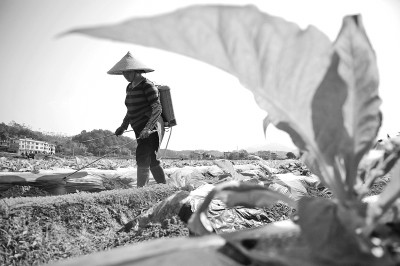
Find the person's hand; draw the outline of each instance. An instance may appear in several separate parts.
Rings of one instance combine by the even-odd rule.
[[[140,139],[148,138],[149,136],[149,135],[153,132],[148,129],[149,128],[144,128],[141,132],[139,136]]]
[[[115,135],[118,136],[122,135],[124,133],[125,129],[122,127],[121,127],[117,128],[117,130],[115,131]]]

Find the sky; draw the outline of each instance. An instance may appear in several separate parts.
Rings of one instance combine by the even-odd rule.
[[[368,36],[377,55],[380,83],[379,91],[382,101],[383,123],[378,137],[395,134],[400,131],[398,115],[400,110],[399,100],[400,78],[400,0],[297,0],[201,1],[187,0],[183,1],[125,0],[1,0],[0,8],[0,122],[8,123],[12,121],[29,126],[34,130],[63,134],[70,136],[78,134],[83,130],[105,129],[114,132],[120,125],[126,113],[124,102],[127,82],[122,76],[106,75],[107,71],[129,51],[141,61],[156,71],[146,74],[151,81],[170,86],[177,124],[174,128],[167,148],[176,150],[199,149],[229,151],[265,145],[289,150],[295,148],[287,134],[270,126],[264,136],[262,121],[268,114],[257,106],[252,93],[244,88],[235,77],[210,65],[184,56],[148,47],[92,38],[78,34],[59,37],[63,33],[72,29],[120,22],[129,18],[156,15],[194,4],[228,4],[239,5],[254,4],[264,12],[296,23],[303,28],[310,24],[316,26],[333,41],[339,32],[343,16],[350,14],[361,14]],[[170,131],[164,138],[161,148],[165,147]],[[125,136],[134,138],[134,132],[125,132]]]

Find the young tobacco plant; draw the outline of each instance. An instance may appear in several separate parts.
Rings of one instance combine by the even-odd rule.
[[[206,62],[236,76],[245,87],[253,92],[257,104],[269,114],[264,121],[265,130],[270,123],[288,133],[296,146],[304,152],[303,161],[333,193],[335,199],[303,198],[298,202],[289,201],[298,211],[298,223],[301,229],[301,234],[309,248],[301,253],[295,251],[284,258],[280,256],[278,261],[283,265],[392,265],[393,261],[379,239],[371,236],[382,215],[400,195],[400,176],[398,167],[393,171],[390,183],[375,203],[366,203],[361,200],[377,176],[387,173],[399,157],[398,141],[392,141],[392,148],[368,173],[360,174],[359,167],[361,161],[374,144],[382,119],[379,107],[381,103],[378,93],[379,78],[375,54],[367,36],[360,15],[346,16],[336,40],[332,43],[325,34],[312,26],[302,30],[295,24],[262,12],[254,6],[237,6],[202,5],[188,7],[166,14],[145,18],[134,18],[115,25],[77,29],[72,32],[159,48],[178,53]],[[277,200],[282,200],[286,197],[278,192],[266,191],[237,183],[228,183],[218,187],[206,198],[205,205],[216,195],[225,199],[229,206],[236,204],[259,206]],[[191,229],[199,234],[210,233],[204,214],[204,206],[191,218]],[[267,257],[247,251],[247,256],[259,262],[267,262]]]

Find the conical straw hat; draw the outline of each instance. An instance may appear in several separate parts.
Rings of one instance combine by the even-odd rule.
[[[132,56],[130,52],[128,52],[124,57],[107,72],[108,74],[117,75],[122,75],[123,73],[122,74],[123,71],[132,70],[140,70],[146,73],[154,71],[153,69],[149,68],[141,62],[136,59]]]

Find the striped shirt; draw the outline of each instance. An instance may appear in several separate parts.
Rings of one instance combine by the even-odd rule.
[[[159,98],[159,94],[158,90],[154,84],[147,79],[145,79],[133,88],[132,87],[132,83],[129,83],[126,90],[126,95],[125,104],[127,108],[127,113],[123,121],[122,125],[126,130],[130,124],[135,131],[139,130],[140,131],[147,125],[151,131],[154,127],[158,118],[161,114],[161,104]],[[154,107],[157,112],[152,116],[152,111]],[[149,121],[150,117],[152,119]]]

